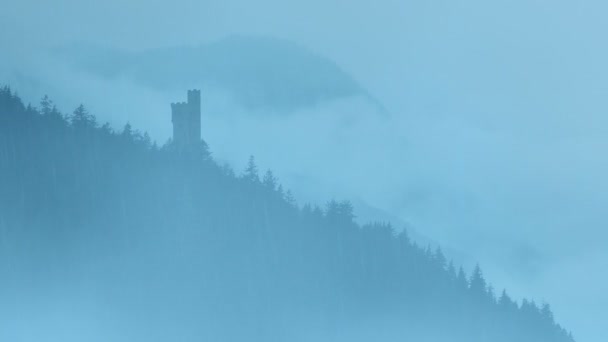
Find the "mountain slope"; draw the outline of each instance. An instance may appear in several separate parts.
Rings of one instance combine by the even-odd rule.
[[[310,205],[298,206],[290,194],[284,192],[270,172],[261,177],[252,159],[242,175],[236,176],[230,168],[217,166],[204,143],[187,151],[177,151],[170,144],[159,149],[147,137],[127,126],[120,132],[114,132],[107,124],[100,127],[83,106],[66,118],[46,99],[39,110],[25,106],[7,87],[0,92],[0,204],[0,301],[0,318],[11,328],[0,331],[0,339],[30,341],[196,341],[205,340],[228,341],[466,341],[571,342],[571,336],[554,322],[549,306],[538,307],[532,302],[514,303],[505,293],[497,300],[478,269],[468,278],[446,261],[441,252],[421,249],[403,233],[396,235],[390,226],[377,223],[361,226],[355,223],[351,203],[330,201],[324,210]]]

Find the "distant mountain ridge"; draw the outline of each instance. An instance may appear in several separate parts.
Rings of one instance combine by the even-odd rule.
[[[294,43],[276,38],[241,36],[234,35],[215,42],[194,47],[178,47],[155,49],[138,52],[130,52],[102,48],[95,46],[75,45],[56,50],[62,57],[70,60],[73,65],[90,73],[107,78],[124,77],[144,86],[162,90],[171,90],[205,86],[217,87],[229,91],[239,103],[249,108],[287,111],[314,106],[324,102],[354,96],[364,96],[380,106],[354,78],[329,59],[318,55]]]

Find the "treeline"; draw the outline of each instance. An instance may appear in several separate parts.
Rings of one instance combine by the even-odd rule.
[[[470,276],[446,258],[440,249],[423,248],[409,239],[406,231],[397,231],[387,223],[356,224],[352,205],[347,201],[330,201],[324,208],[309,204],[299,205],[292,194],[281,186],[271,171],[260,173],[252,156],[242,173],[216,163],[204,142],[184,150],[169,142],[160,147],[128,124],[118,132],[108,124],[101,124],[81,105],[68,115],[61,113],[46,96],[37,107],[26,105],[7,87],[0,89],[0,269],[1,289],[6,293],[22,289],[25,282],[34,280],[54,286],[73,286],[85,273],[107,302],[146,325],[140,330],[158,336],[187,336],[182,340],[257,341],[309,340],[301,336],[318,331],[310,340],[359,340],[351,335],[365,328],[391,331],[392,340],[445,341],[552,341],[573,341],[572,336],[555,322],[549,305],[525,300],[519,305],[503,291],[497,295],[477,267]]]

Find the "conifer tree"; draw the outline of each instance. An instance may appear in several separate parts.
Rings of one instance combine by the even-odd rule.
[[[243,176],[244,179],[249,181],[255,183],[259,182],[258,168],[255,162],[255,158],[252,156],[250,156],[248,162],[248,163]]]
[[[80,104],[74,111],[70,117],[70,121],[73,127],[77,130],[84,130],[94,128],[96,127],[96,120],[94,116],[89,113],[84,106],[85,105]]]
[[[276,189],[277,184],[277,180],[275,176],[273,174],[271,170],[267,170],[267,171],[264,175],[262,183],[263,183],[265,187],[271,191],[275,191]]]
[[[487,296],[487,284],[483,276],[480,266],[477,264],[472,273],[470,280],[470,287],[471,291],[474,295],[481,296]]]
[[[465,272],[463,268],[464,267],[460,267],[458,273],[457,279],[456,282],[459,288],[462,289],[468,289],[469,285],[469,281],[468,280]]]

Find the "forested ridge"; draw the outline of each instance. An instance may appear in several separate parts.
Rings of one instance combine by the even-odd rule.
[[[407,234],[384,223],[357,224],[351,203],[331,200],[325,206],[298,203],[290,191],[285,191],[271,171],[261,172],[252,157],[241,172],[215,162],[206,144],[178,149],[170,142],[158,147],[148,136],[127,124],[120,131],[101,123],[81,105],[70,114],[62,114],[46,96],[37,107],[27,105],[7,87],[0,89],[0,292],[0,300],[33,283],[43,289],[69,287],[102,299],[107,312],[120,312],[121,320],[104,325],[129,331],[130,340],[223,341],[468,341],[559,342],[574,341],[570,333],[556,323],[548,304],[525,300],[518,304],[504,291],[495,292],[485,280],[478,266],[469,276],[437,250],[417,245]]]

